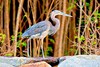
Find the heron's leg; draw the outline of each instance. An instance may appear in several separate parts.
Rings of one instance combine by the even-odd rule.
[[[29,43],[30,39],[28,39],[27,42],[27,56],[30,57],[29,54]]]
[[[42,55],[44,59],[45,57],[44,56],[43,45],[43,39],[41,39],[41,45]]]
[[[30,41],[34,36],[33,34],[27,41],[27,56],[30,57],[29,53],[29,49]]]
[[[31,58],[32,56],[32,50],[31,39],[29,42],[30,47],[29,45],[29,49],[30,48],[29,50],[29,54]]]

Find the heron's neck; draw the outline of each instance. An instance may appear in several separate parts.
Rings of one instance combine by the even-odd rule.
[[[56,31],[60,28],[60,20],[54,17],[57,15],[51,14],[51,17],[52,21],[56,23],[54,27]]]

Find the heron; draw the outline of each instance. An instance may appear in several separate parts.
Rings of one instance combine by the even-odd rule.
[[[73,17],[70,15],[65,13],[58,10],[53,10],[50,14],[50,16],[51,20],[56,24],[54,25],[53,26],[51,22],[47,20],[41,21],[36,24],[35,24],[30,27],[22,34],[22,38],[29,37],[27,41],[27,43],[30,43],[28,42],[32,39],[34,39],[39,38],[41,41],[41,47],[40,45],[42,52],[43,59],[44,57],[43,44],[43,42],[44,38],[48,35],[53,35],[57,32],[60,27],[60,20],[54,16],[59,15],[63,15],[64,16]],[[27,54],[29,57],[29,44],[28,44],[27,45]]]

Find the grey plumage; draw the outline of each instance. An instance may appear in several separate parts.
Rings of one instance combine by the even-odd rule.
[[[28,36],[29,37],[28,41],[28,43],[30,39],[31,40],[33,38],[37,38],[41,39],[41,44],[42,54],[44,58],[43,45],[43,39],[48,35],[53,35],[57,32],[60,27],[60,20],[54,17],[57,15],[60,15],[67,16],[71,17],[71,15],[66,14],[58,10],[55,10],[51,12],[50,15],[51,18],[54,23],[55,21],[55,26],[52,25],[50,21],[47,20],[39,22],[38,23],[33,25],[26,30],[22,35],[23,38]],[[27,53],[29,57],[29,43],[27,46]]]
[[[33,35],[39,34],[40,37],[41,35],[43,32],[44,31],[45,31],[49,28],[50,30],[50,24],[47,24],[51,22],[47,21],[40,21],[42,22],[37,22],[39,23],[35,24],[27,29],[22,35],[22,38],[27,37],[27,36],[30,37]]]

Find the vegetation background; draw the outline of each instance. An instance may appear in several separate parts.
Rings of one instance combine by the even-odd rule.
[[[27,56],[26,51],[27,45],[26,41],[27,39],[22,40],[21,36],[24,31],[30,26],[37,23],[38,22],[47,19],[51,21],[52,22],[49,15],[52,10],[59,10],[68,14],[72,15],[74,17],[70,18],[62,16],[58,16],[56,17],[60,19],[61,25],[59,31],[53,36],[47,36],[44,41],[44,48],[45,56],[53,56],[58,57],[68,55],[79,55],[86,54],[84,55],[95,54],[99,54],[100,52],[100,1],[98,0],[0,0],[0,56]],[[41,56],[41,51],[38,42],[38,40],[33,40],[32,39],[30,48],[31,52],[31,56],[37,57],[35,56]]]

